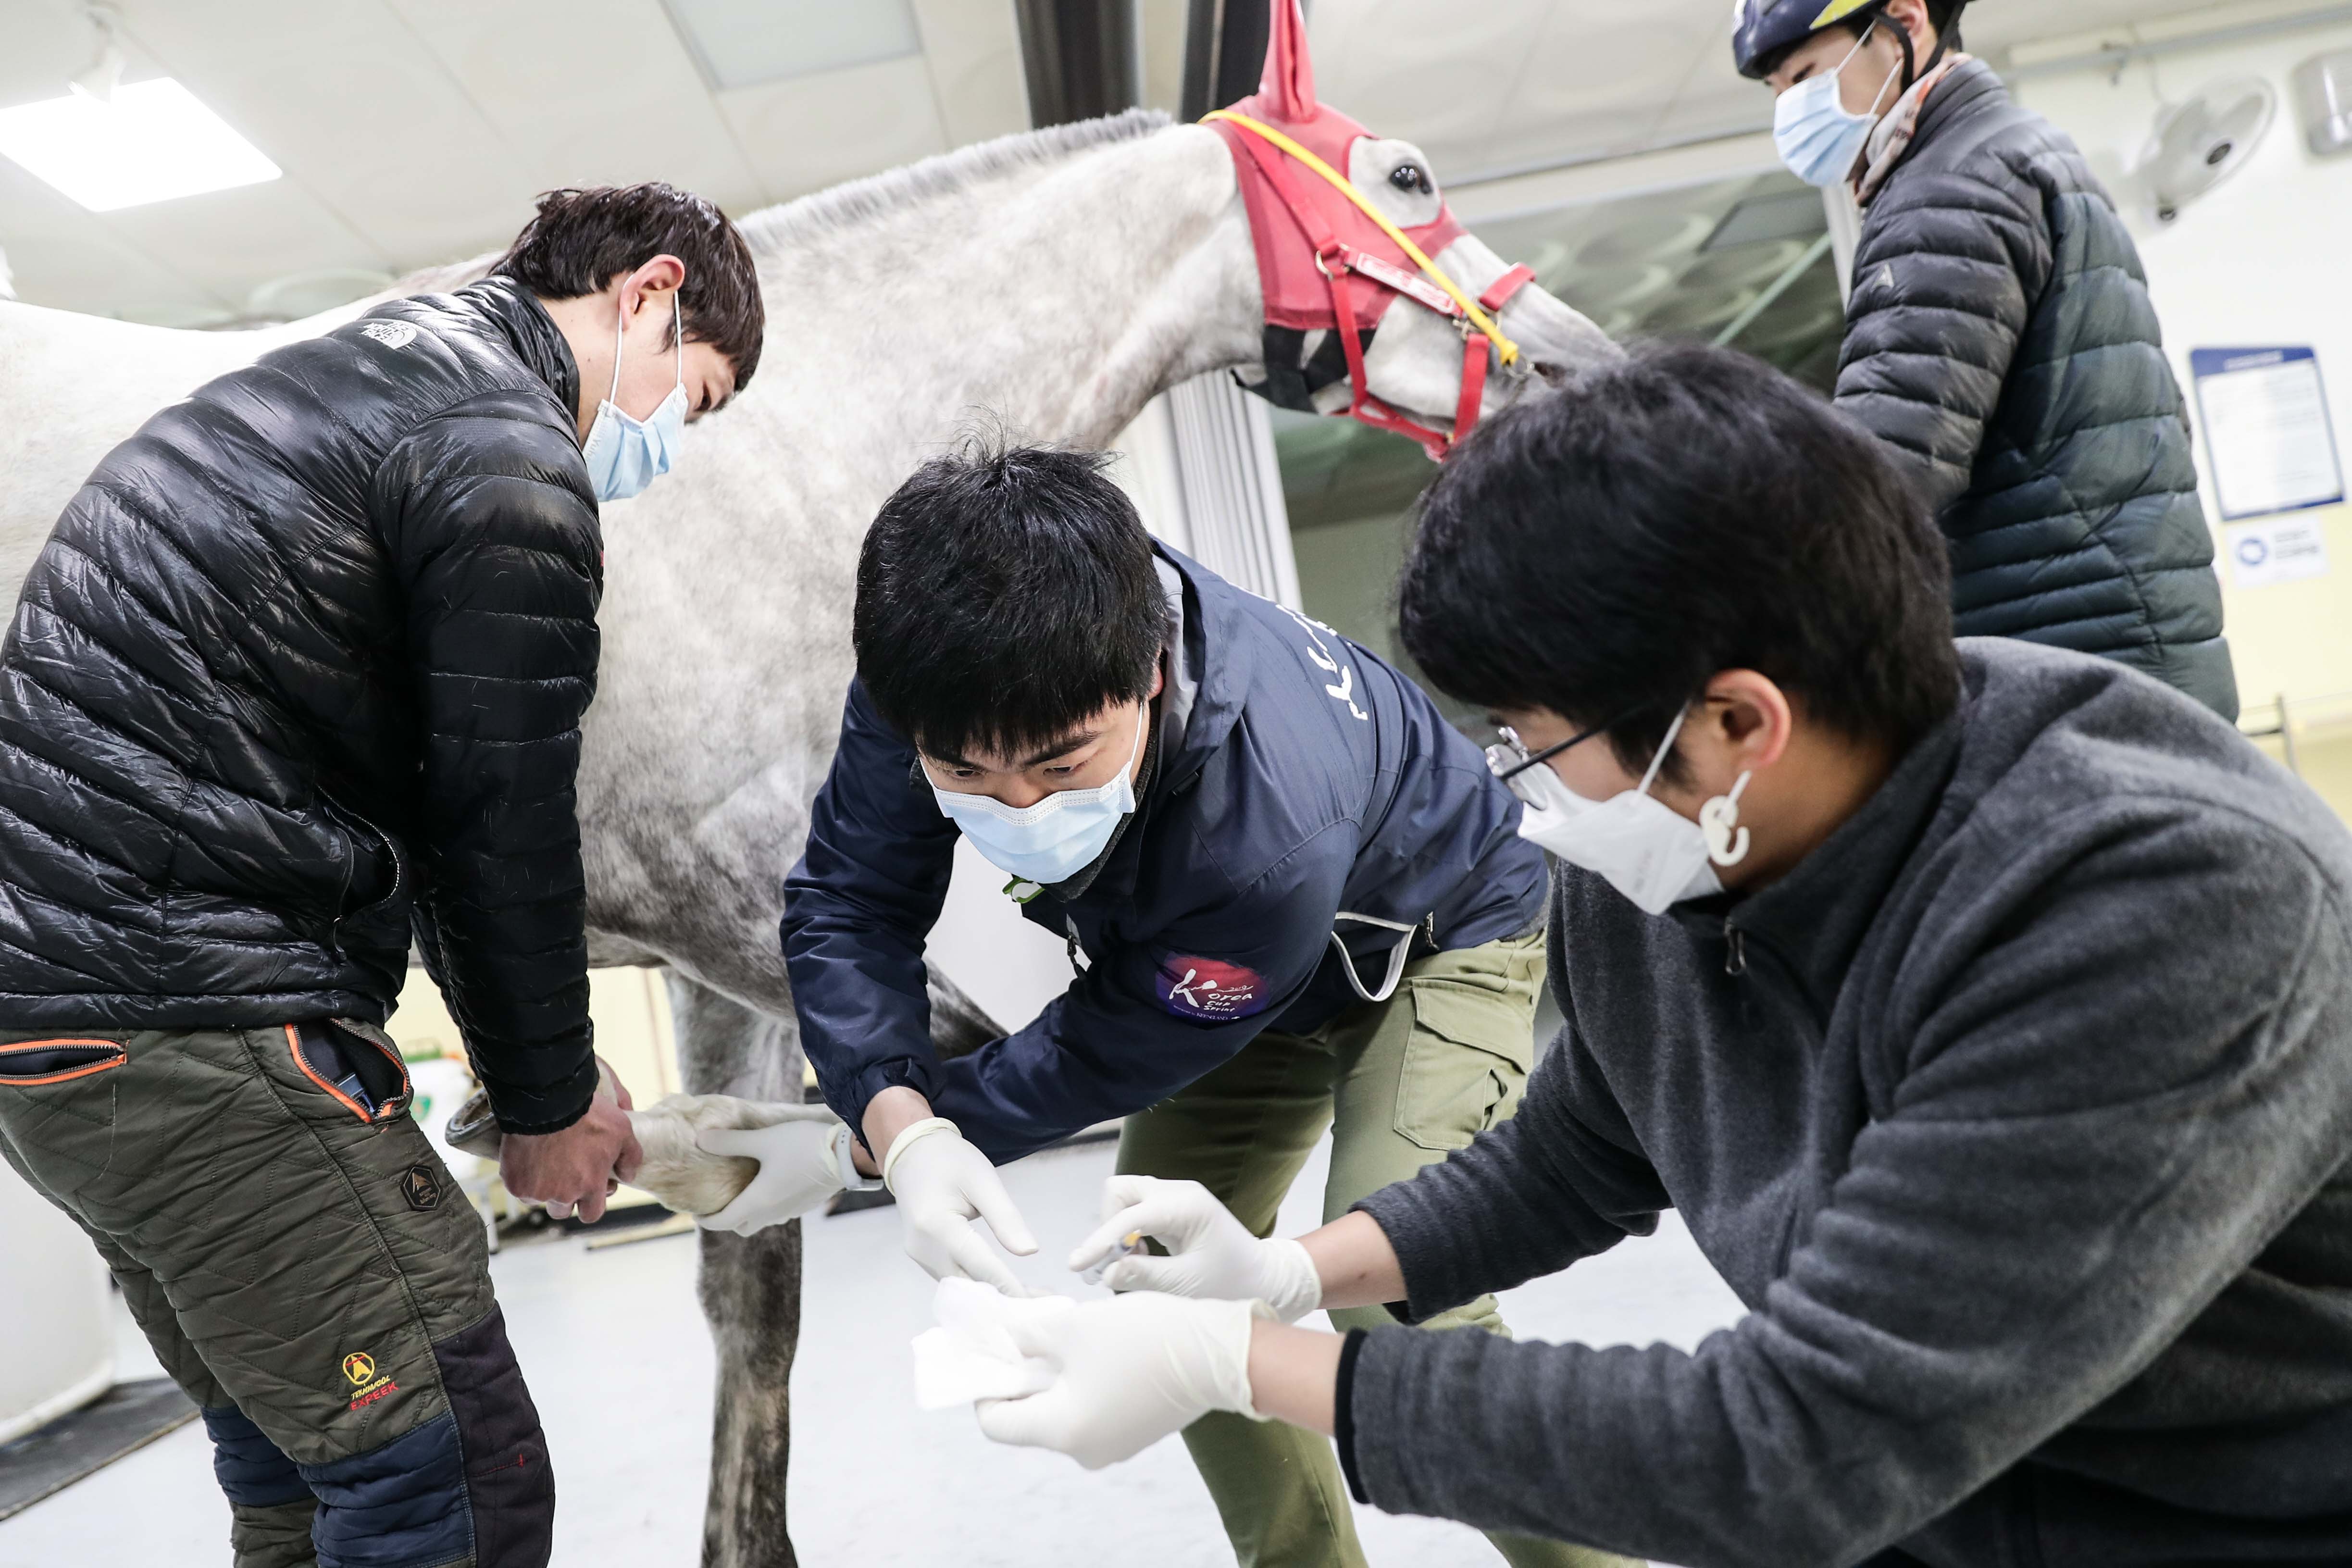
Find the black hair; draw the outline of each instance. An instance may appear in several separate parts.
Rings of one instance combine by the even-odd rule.
[[[1627,768],[1645,767],[1673,720],[1722,669],[1754,668],[1780,685],[1806,718],[1850,739],[1906,749],[1955,707],[1959,688],[1946,547],[1925,503],[1874,438],[1780,372],[1732,350],[1647,344],[1624,360],[1481,423],[1426,494],[1399,590],[1402,642],[1432,681],[1462,700],[1497,709],[1547,708],[1580,727],[1609,726],[1609,742]]]
[[[679,309],[688,342],[708,342],[731,363],[738,390],[749,384],[761,360],[765,310],[751,252],[737,228],[709,201],[658,181],[629,185],[557,189],[539,196],[536,214],[490,270],[493,275],[509,276],[540,298],[562,300],[596,293],[659,254],[674,255],[685,265],[686,278],[679,290]]]
[[[859,676],[882,718],[926,753],[949,758],[981,750],[1011,754],[1052,744],[1113,703],[1147,696],[1171,623],[1148,533],[1129,497],[1107,476],[1108,455],[973,437],[961,449],[926,463],[885,502],[864,542],[858,564],[852,631]]]
[[[1925,0],[1928,19],[1937,37],[1939,56],[1948,57],[1965,48],[1959,28],[1960,13],[1969,0]],[[1883,3],[1832,23],[1820,31],[1842,30],[1859,41],[1873,24],[1885,20]],[[1807,39],[1800,39],[1759,58],[1752,70],[1759,79],[1773,76]],[[1913,80],[1926,67],[1926,61],[1912,61]],[[1906,58],[1910,52],[1906,34],[1905,44]]]

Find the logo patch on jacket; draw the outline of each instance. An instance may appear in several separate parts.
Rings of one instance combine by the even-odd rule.
[[[430,1165],[421,1162],[404,1170],[399,1179],[399,1188],[405,1202],[414,1210],[424,1212],[436,1208],[442,1201],[443,1186],[438,1175]]]
[[[411,323],[394,321],[377,321],[365,323],[361,329],[362,334],[389,348],[399,349],[413,342],[418,335],[419,329]]]
[[[1219,1022],[1247,1017],[1262,1010],[1270,1002],[1265,979],[1247,966],[1197,956],[1171,954],[1160,961],[1155,977],[1156,993],[1171,1015],[1184,1018]]]

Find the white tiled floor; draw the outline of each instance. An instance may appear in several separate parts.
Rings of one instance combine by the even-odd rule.
[[[886,1210],[809,1223],[803,1342],[793,1381],[793,1536],[803,1563],[1026,1568],[1147,1560],[1162,1568],[1223,1568],[1233,1558],[1180,1443],[1165,1442],[1127,1465],[1091,1476],[1059,1456],[995,1447],[980,1437],[968,1412],[919,1413],[911,1401],[908,1342],[928,1323],[930,1285],[898,1249],[896,1215]],[[684,1236],[589,1253],[578,1240],[511,1249],[494,1263],[514,1341],[549,1433],[561,1498],[556,1563],[565,1568],[691,1568],[698,1559],[713,1369],[693,1292],[695,1242]],[[0,1568],[59,1568],[65,1564],[209,1565],[226,1563],[226,1509],[213,1485],[202,1426],[191,1426],[0,1526]],[[1738,1318],[1738,1306],[1670,1215],[1660,1233],[1506,1296],[1506,1314],[1522,1338],[1688,1345]],[[1020,1269],[1030,1283],[1078,1290],[1058,1259],[1089,1226],[1111,1150],[1100,1145],[1034,1157],[1007,1170],[1008,1185],[1046,1247]],[[1359,1510],[1372,1562],[1427,1568],[1490,1568],[1500,1560],[1467,1528]],[[1295,1190],[1283,1224],[1290,1234],[1310,1227],[1319,1211],[1320,1155]],[[125,1330],[127,1363],[144,1354],[134,1331]]]

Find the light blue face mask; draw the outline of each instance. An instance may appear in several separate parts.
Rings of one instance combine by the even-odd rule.
[[[1145,703],[1129,759],[1113,781],[1096,789],[1059,791],[1025,808],[1012,808],[986,795],[932,788],[940,808],[988,860],[1014,878],[1045,887],[1061,882],[1085,868],[1103,853],[1121,820],[1135,810],[1132,773],[1150,710]]]
[[[1876,106],[1901,69],[1899,63],[1882,85],[1871,112],[1856,114],[1843,107],[1839,85],[1841,73],[1868,40],[1878,23],[1874,21],[1837,68],[1807,79],[1780,95],[1775,105],[1775,142],[1780,157],[1792,173],[1809,184],[1822,188],[1833,187],[1850,175],[1880,118]]]
[[[599,501],[623,500],[641,493],[655,479],[672,470],[682,436],[689,399],[683,384],[682,310],[674,293],[674,332],[677,353],[677,384],[649,418],[642,422],[626,414],[611,399],[617,393],[625,312],[616,321],[614,380],[606,399],[602,402],[582,451]]]

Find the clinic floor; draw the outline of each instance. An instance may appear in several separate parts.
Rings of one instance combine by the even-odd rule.
[[[1234,1561],[1181,1443],[1167,1440],[1129,1463],[1090,1476],[1059,1455],[993,1447],[980,1436],[968,1411],[919,1412],[912,1403],[908,1341],[929,1324],[929,1284],[898,1249],[895,1213],[886,1210],[808,1221],[803,1332],[794,1375],[791,1520],[800,1562],[812,1567],[954,1564],[969,1568],[1150,1563],[1158,1568],[1221,1568]],[[548,1430],[561,1499],[554,1563],[563,1568],[691,1568],[698,1563],[713,1363],[694,1297],[695,1240],[681,1235],[589,1252],[578,1238],[508,1249],[493,1264],[513,1338]],[[205,1568],[226,1563],[227,1511],[212,1479],[201,1424],[189,1426],[0,1525],[0,1568],[58,1568],[67,1563]],[[1659,1234],[1506,1296],[1505,1313],[1521,1338],[1690,1345],[1739,1316],[1739,1307],[1670,1214]],[[1090,1224],[1112,1150],[1097,1145],[1041,1154],[1007,1170],[1008,1186],[1046,1246],[1019,1268],[1032,1284],[1084,1291],[1059,1264]],[[1488,1568],[1501,1560],[1466,1527],[1359,1510],[1359,1525],[1374,1565]],[[1318,1216],[1323,1158],[1318,1154],[1283,1213],[1285,1234],[1309,1228]],[[155,1375],[152,1360],[125,1321],[122,1377]]]

